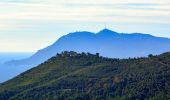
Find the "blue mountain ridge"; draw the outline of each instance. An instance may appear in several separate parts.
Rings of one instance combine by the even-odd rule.
[[[17,61],[12,61],[5,63],[9,65],[11,64],[16,65],[25,65],[25,64],[34,66],[39,64],[45,61],[58,53],[62,52],[63,51],[68,51],[85,52],[96,53],[98,52],[102,56],[113,58],[120,58],[137,57],[146,56],[149,54],[159,54],[165,52],[170,51],[170,39],[168,38],[157,37],[147,34],[136,33],[128,34],[122,33],[118,33],[108,29],[103,29],[97,33],[87,32],[88,31],[77,32],[71,33],[60,38],[53,44],[45,48],[38,51],[33,55],[29,58]]]
[[[108,29],[103,29],[97,33],[87,32],[88,31],[76,32],[70,33],[58,39],[56,42],[49,46],[45,48],[38,51],[30,57],[26,59],[20,60],[15,60],[7,62],[3,65],[8,67],[12,66],[16,68],[20,66],[24,67],[24,69],[26,65],[28,68],[32,68],[32,67],[42,63],[43,62],[54,56],[58,53],[65,51],[85,52],[89,52],[93,54],[96,53],[100,53],[101,56],[112,58],[121,58],[138,57],[142,57],[146,56],[150,54],[155,54],[153,55],[159,54],[170,51],[170,39],[168,38],[158,37],[147,34],[137,33],[133,33],[129,34],[125,33],[118,33]],[[23,70],[27,70],[27,67],[26,69]]]

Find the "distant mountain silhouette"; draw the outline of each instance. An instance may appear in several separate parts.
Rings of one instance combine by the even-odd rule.
[[[168,38],[156,37],[148,34],[134,33],[130,34],[122,33],[118,33],[108,29],[104,29],[96,33],[89,32],[85,31],[79,32],[74,32],[64,36],[60,38],[53,44],[43,49],[38,51],[33,55],[27,59],[10,61],[11,62],[6,62],[3,66],[19,68],[22,70],[18,70],[17,74],[22,72],[24,66],[24,70],[30,69],[31,67],[36,66],[41,63],[56,55],[57,53],[61,53],[62,51],[66,51],[85,52],[89,52],[93,54],[96,53],[100,53],[101,56],[113,58],[120,58],[137,57],[146,56],[150,54],[161,54],[161,53],[170,51],[170,39]],[[11,76],[16,76],[16,74],[11,74]],[[1,83],[1,78],[0,81]]]
[[[62,37],[59,39],[53,44],[39,51],[29,58],[21,60],[16,61],[12,61],[5,63],[8,65],[26,65],[35,66],[47,60],[58,53],[60,53],[63,51],[72,51],[81,52],[100,53],[100,55],[107,57],[116,58],[120,58],[137,57],[146,56],[149,54],[159,54],[165,52],[170,51],[170,39],[167,38],[157,37],[147,34],[136,33],[128,34],[122,33],[118,33],[108,29],[103,29],[97,33],[87,32],[88,31],[77,32],[71,33]]]

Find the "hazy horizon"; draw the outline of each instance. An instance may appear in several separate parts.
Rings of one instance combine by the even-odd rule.
[[[19,60],[30,57],[30,56],[34,54],[33,52],[0,52],[0,65],[8,61],[15,60]]]

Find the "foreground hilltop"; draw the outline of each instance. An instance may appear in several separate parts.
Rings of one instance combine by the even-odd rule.
[[[63,52],[36,67],[21,74],[13,79],[6,82],[0,85],[0,100],[6,100],[10,99],[14,100],[18,100],[22,99],[27,100],[32,100],[39,99],[43,100],[47,99],[51,100],[56,99],[65,100],[72,99],[83,100],[96,99],[125,100],[129,99],[134,100],[138,99],[141,100],[147,99],[152,100],[166,100],[170,99],[170,53],[165,53],[158,56],[149,55],[149,57],[145,58],[123,59],[111,59],[102,57],[97,54],[84,53],[68,52]]]

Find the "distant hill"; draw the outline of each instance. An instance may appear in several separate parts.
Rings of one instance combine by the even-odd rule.
[[[169,100],[170,98],[170,53],[165,53],[158,56],[149,55],[149,58],[144,58],[118,59],[112,59],[101,57],[97,54],[81,53],[81,54],[74,52],[63,52],[65,53],[58,54],[42,64],[23,73],[13,79],[6,82],[0,85],[0,100],[35,100],[35,99],[40,100],[92,100],[90,99],[97,100],[147,100],[145,99],[152,100]]]
[[[87,32],[88,31],[76,32],[70,33],[58,39],[56,42],[49,46],[43,49],[38,51],[33,55],[30,57],[26,59],[20,60],[16,60],[10,61],[1,66],[3,66],[3,71],[9,73],[1,73],[2,76],[10,76],[8,77],[3,77],[3,80],[0,76],[0,82],[3,82],[19,74],[20,73],[40,64],[45,61],[54,56],[58,53],[60,53],[63,51],[75,51],[80,53],[81,52],[89,52],[93,54],[97,52],[101,54],[101,55],[105,57],[116,58],[122,58],[137,57],[146,56],[150,54],[161,54],[161,53],[170,51],[170,40],[169,38],[165,38],[157,37],[147,34],[135,33],[130,34],[122,33],[118,33],[108,29],[103,29],[97,33]],[[10,68],[14,68],[15,66],[15,70],[10,70]]]

